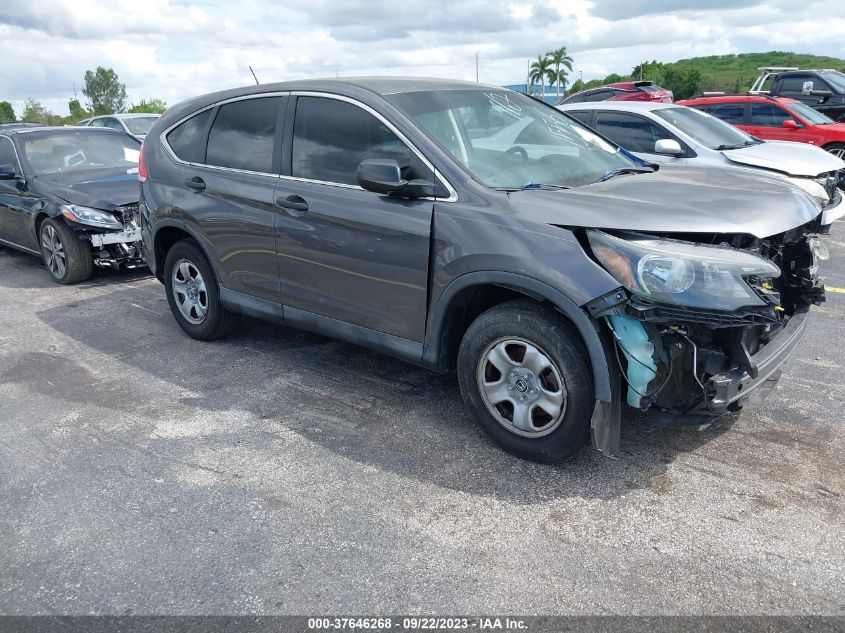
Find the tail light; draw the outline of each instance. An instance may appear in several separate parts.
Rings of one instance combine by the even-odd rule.
[[[148,171],[145,156],[145,144],[142,144],[139,156],[138,171],[138,178],[140,182],[146,182],[148,175]]]

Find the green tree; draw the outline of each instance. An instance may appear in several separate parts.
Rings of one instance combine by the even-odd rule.
[[[149,100],[143,99],[138,103],[131,106],[129,110],[130,113],[153,113],[162,114],[166,109],[166,102],[158,98],[153,98]]]
[[[39,101],[30,98],[26,100],[23,114],[21,118],[21,122],[34,123],[42,123],[47,124],[49,119],[52,115]]]
[[[118,76],[113,69],[98,66],[95,72],[87,70],[84,77],[85,85],[82,93],[89,99],[89,107],[95,115],[109,114],[123,111],[126,105],[127,97],[125,85],[119,82]]]
[[[65,118],[65,123],[70,124],[75,124],[82,120],[91,116],[91,113],[84,109],[78,99],[74,97],[68,101],[69,116]]]
[[[567,54],[566,46],[547,53],[547,56],[551,65],[554,66],[554,77],[550,80],[557,84],[557,100],[560,101],[562,85],[564,88],[567,81],[568,75],[567,71],[571,71],[573,59]]]
[[[0,123],[13,123],[17,121],[16,116],[13,108],[10,102],[6,101],[0,101]]]
[[[570,88],[570,94],[572,94],[580,91],[584,89],[583,87],[583,83],[580,79],[576,79],[573,83]]]
[[[554,70],[551,66],[550,61],[548,57],[539,56],[536,62],[532,63],[529,69],[529,81],[533,84],[539,81],[541,86],[541,94],[542,98],[545,98],[545,80],[552,77]]]

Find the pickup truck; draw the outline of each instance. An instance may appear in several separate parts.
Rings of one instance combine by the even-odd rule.
[[[845,73],[832,69],[824,69],[802,70],[797,68],[775,67],[760,68],[761,73],[755,81],[749,94],[764,94],[795,99],[826,115],[835,121],[845,122]]]

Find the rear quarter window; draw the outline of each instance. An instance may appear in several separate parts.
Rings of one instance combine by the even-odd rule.
[[[167,134],[167,143],[175,155],[181,160],[188,162],[204,162],[206,149],[206,139],[205,135],[212,109],[208,109],[193,116],[176,127]]]

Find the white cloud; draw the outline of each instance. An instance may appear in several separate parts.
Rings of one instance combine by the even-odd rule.
[[[62,115],[75,86],[80,98],[84,72],[97,66],[113,67],[127,87],[131,101],[157,96],[171,103],[204,92],[251,83],[250,64],[263,82],[305,77],[372,74],[420,75],[475,79],[475,53],[480,53],[480,78],[489,83],[507,84],[523,81],[528,60],[564,44],[575,59],[576,78],[580,69],[587,80],[613,72],[626,73],[642,59],[670,60],[699,55],[782,49],[845,57],[845,19],[830,12],[830,1],[808,0],[796,16],[794,3],[781,0],[457,0],[447,3],[407,0],[400,4],[386,0],[143,0],[6,0],[0,19],[0,54],[8,71],[0,75],[0,100],[11,100],[20,115],[25,98],[35,98]]]

